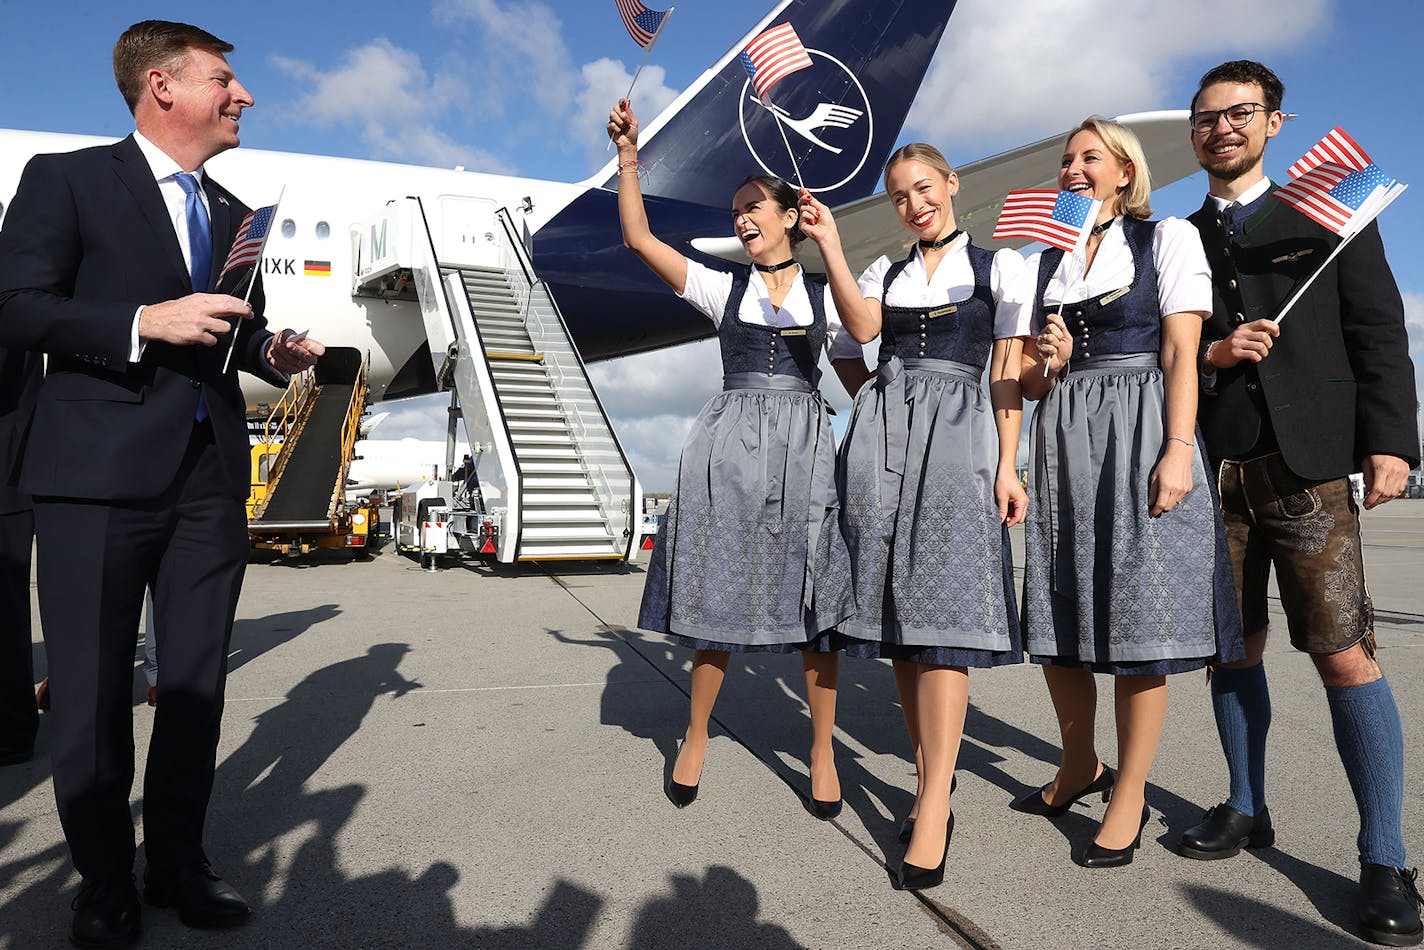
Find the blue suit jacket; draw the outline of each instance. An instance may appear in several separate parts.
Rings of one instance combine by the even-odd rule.
[[[35,156],[26,167],[0,233],[0,347],[49,353],[48,371],[37,398],[19,484],[29,494],[101,500],[134,500],[158,497],[173,483],[193,429],[200,389],[204,394],[231,495],[246,498],[250,479],[244,402],[235,373],[239,367],[281,386],[286,380],[262,358],[272,334],[266,329],[260,280],[251,297],[256,317],[241,322],[231,368],[221,372],[229,337],[214,347],[179,347],[151,341],[139,363],[128,362],[133,317],[138,306],[184,297],[194,289],[158,186],[137,143],[130,137],[115,144],[61,154]],[[215,291],[216,277],[247,208],[209,176],[204,176],[213,236],[212,275],[204,291]],[[228,293],[246,273],[245,267],[218,288]]]

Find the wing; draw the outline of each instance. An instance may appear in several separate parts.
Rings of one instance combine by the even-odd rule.
[[[1064,133],[957,168],[961,188],[954,202],[958,222],[980,247],[1018,247],[1030,242],[1019,240],[996,242],[990,240],[1004,196],[1013,189],[1055,187]],[[844,250],[852,272],[858,274],[880,255],[902,256],[911,243],[883,192],[834,209]],[[1171,110],[1124,115],[1116,119],[1132,128],[1141,140],[1155,188],[1171,184],[1199,170],[1187,136],[1187,110]],[[740,243],[735,237],[694,239],[694,248],[725,259],[747,262]],[[807,241],[797,254],[811,271],[823,268],[816,246]]]

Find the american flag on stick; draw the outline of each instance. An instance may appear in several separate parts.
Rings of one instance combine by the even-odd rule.
[[[1024,189],[1010,192],[1006,197],[992,239],[1024,238],[1044,243],[1071,253],[1083,247],[1088,237],[1101,205],[1101,201],[1071,192],[1042,189]]]
[[[651,46],[669,11],[657,11],[646,7],[638,0],[615,0],[622,20],[630,35],[639,46],[646,49]]]
[[[1315,166],[1273,193],[1274,197],[1286,203],[1328,229],[1344,237],[1349,237],[1373,221],[1406,187],[1384,173],[1374,163],[1356,171],[1330,163],[1322,163]]]
[[[276,204],[249,211],[242,221],[218,278],[219,283],[227,273],[238,267],[258,261],[262,254],[276,210]]]
[[[785,23],[761,33],[748,44],[741,54],[741,62],[751,78],[753,88],[763,105],[770,107],[769,93],[774,85],[789,74],[814,65],[791,23]]]
[[[1285,302],[1272,319],[1278,324],[1316,279],[1349,243],[1408,187],[1386,175],[1351,137],[1337,126],[1290,168],[1293,181],[1271,194],[1342,238],[1331,253]]]
[[[1299,178],[1313,168],[1322,164],[1331,164],[1353,171],[1362,170],[1374,163],[1360,145],[1340,127],[1336,126],[1288,170],[1291,178]]]

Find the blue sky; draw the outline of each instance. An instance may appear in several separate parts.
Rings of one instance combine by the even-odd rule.
[[[0,62],[0,127],[122,136],[132,124],[112,81],[109,59],[114,38],[133,20],[150,17],[194,20],[237,45],[232,64],[258,101],[243,123],[244,146],[483,169],[569,181],[583,178],[605,158],[600,120],[642,55],[621,26],[613,0],[429,0],[280,3],[262,0],[219,7],[170,2],[0,0],[9,39]],[[1272,64],[1287,86],[1286,109],[1300,114],[1271,146],[1267,169],[1276,176],[1335,123],[1342,125],[1364,145],[1384,170],[1413,187],[1385,213],[1381,226],[1409,312],[1417,365],[1424,361],[1424,128],[1414,103],[1424,75],[1416,40],[1424,33],[1424,4],[1401,0],[1371,3],[1366,18],[1341,0],[1201,0],[1187,5],[1140,0],[961,0],[902,139],[935,142],[956,162],[970,161],[1063,130],[1085,115],[1185,107],[1201,72],[1224,59],[1251,56]],[[636,103],[647,120],[771,9],[771,0],[682,0],[640,83]],[[648,449],[635,452],[654,474],[644,480],[660,488],[677,447],[667,448],[669,412],[684,421],[715,387],[712,383],[648,414],[649,376],[686,381],[689,364],[706,371],[716,357],[695,346],[603,370],[603,391],[629,441],[648,433]],[[1205,186],[1200,174],[1160,192],[1154,202],[1158,214],[1186,214],[1199,205]]]

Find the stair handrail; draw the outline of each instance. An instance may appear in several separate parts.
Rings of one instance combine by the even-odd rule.
[[[526,331],[532,330],[528,317],[533,313],[541,341],[535,341],[535,349],[546,356],[546,369],[552,367],[562,382],[572,378],[582,384],[598,411],[597,428],[607,434],[619,458],[621,471],[627,474],[627,493],[614,491],[612,479],[601,465],[591,464],[581,440],[574,443],[583,467],[591,476],[603,483],[600,507],[608,524],[615,529],[615,543],[618,539],[617,528],[622,527],[625,543],[625,556],[631,556],[637,535],[637,529],[634,499],[638,493],[636,476],[604,406],[588,376],[587,369],[558,306],[546,282],[537,276],[508,209],[501,207],[495,212],[503,233],[502,250],[518,264],[518,273],[505,266],[512,285],[522,277],[520,289],[527,295],[524,304]],[[560,398],[562,387],[556,387],[555,392],[563,410],[572,409],[585,435],[592,429],[581,410]],[[544,316],[533,306],[536,299],[547,306],[551,321],[557,325],[557,332],[545,325]],[[571,362],[555,348],[545,345],[552,338],[566,343]]]
[[[279,447],[267,470],[267,493],[255,513],[259,514],[263,511],[290,457],[295,441],[292,437],[300,428],[306,414],[310,409],[310,395],[315,389],[315,371],[307,370],[292,377],[287,388],[264,423],[262,442],[266,449],[265,454],[271,458],[275,435],[280,435]]]
[[[350,465],[353,459],[356,442],[359,438],[360,420],[365,410],[367,377],[366,363],[364,359],[359,365],[351,397],[341,431],[341,449],[339,469],[328,511],[328,518],[333,517],[340,502],[344,500],[346,481]]]

